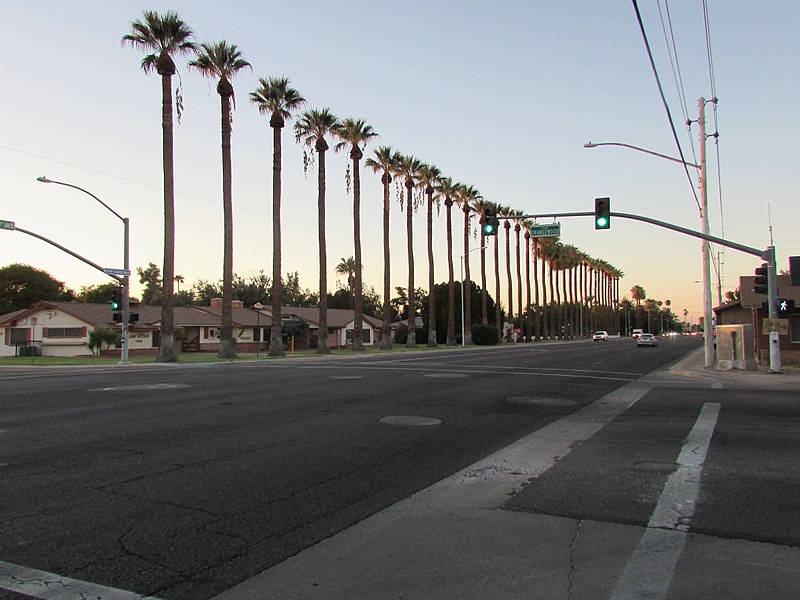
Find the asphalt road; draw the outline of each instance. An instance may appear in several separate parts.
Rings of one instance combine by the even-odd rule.
[[[651,350],[621,340],[382,355],[196,365],[154,365],[107,368],[3,369],[0,373],[0,491],[0,562],[172,600],[212,597],[412,495],[631,382],[659,376],[660,370],[700,343],[696,339],[678,338]],[[691,387],[661,384],[542,476],[532,481],[503,507],[509,511],[635,525],[646,524],[682,443],[703,406],[710,402],[724,405],[704,478],[713,493],[701,497],[691,529],[712,535],[797,546],[800,528],[796,505],[797,477],[786,477],[786,465],[798,466],[796,392],[771,393],[766,413],[757,393]],[[764,511],[765,485],[771,500]]]

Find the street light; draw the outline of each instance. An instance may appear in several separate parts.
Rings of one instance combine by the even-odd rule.
[[[586,148],[594,148],[602,146],[616,146],[630,149],[648,154],[699,170],[701,194],[701,226],[703,235],[709,235],[709,226],[707,200],[707,188],[705,142],[706,138],[704,108],[705,100],[701,97],[699,122],[700,134],[700,165],[693,163],[636,146],[617,142],[587,143],[582,146]],[[703,291],[704,317],[704,365],[711,368],[714,364],[714,353],[712,329],[710,257],[709,244],[708,240],[703,240],[702,245]]]
[[[480,250],[486,249],[486,245],[481,247],[477,247],[470,250],[468,252],[461,256],[461,310],[462,332],[462,344],[461,342],[462,349],[465,345],[465,334],[464,295],[464,278],[465,258],[469,253]]]
[[[121,357],[120,364],[128,364],[129,360],[129,325],[130,313],[129,280],[130,273],[129,264],[129,218],[123,217],[99,198],[90,192],[78,186],[68,183],[49,179],[45,176],[39,176],[36,180],[43,183],[52,183],[76,189],[92,197],[104,207],[123,222],[124,230],[124,251],[122,285],[123,289],[122,302],[122,338]]]
[[[264,307],[260,302],[256,302],[253,306],[257,313],[257,321],[258,339],[256,342],[256,351],[257,359],[259,356],[259,350],[261,339],[260,316],[260,312]]]

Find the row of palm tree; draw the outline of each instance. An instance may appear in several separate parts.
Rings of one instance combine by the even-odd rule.
[[[611,308],[618,302],[618,270],[552,238],[530,238],[528,221],[522,212],[484,199],[475,187],[446,178],[437,167],[382,145],[364,163],[382,178],[383,190],[383,227],[384,279],[381,348],[390,349],[391,305],[389,236],[391,184],[394,180],[401,207],[406,213],[409,307],[415,306],[414,287],[413,214],[422,203],[427,209],[428,286],[428,345],[436,345],[433,236],[433,209],[445,203],[448,269],[447,344],[456,344],[454,256],[452,229],[452,206],[463,211],[463,279],[471,287],[469,254],[475,216],[480,220],[490,206],[505,220],[505,257],[509,323],[527,327],[526,339],[556,336],[556,323],[578,323],[578,318],[566,312],[592,303]],[[147,52],[141,66],[148,73],[155,69],[162,82],[162,150],[164,177],[164,254],[160,362],[177,360],[174,349],[173,322],[174,244],[174,198],[172,77],[177,71],[173,56],[194,55],[188,66],[216,81],[221,103],[221,121],[224,241],[223,260],[222,320],[219,356],[236,356],[232,323],[233,238],[231,153],[232,113],[236,103],[232,79],[243,70],[252,68],[234,43],[222,42],[195,44],[192,30],[173,12],[145,11],[142,19],[131,22],[131,31],[122,41]],[[364,119],[340,119],[327,108],[311,109],[299,114],[306,101],[285,77],[259,78],[259,87],[248,96],[262,114],[268,115],[273,134],[272,221],[273,229],[272,325],[269,355],[282,355],[281,200],[282,132],[290,118],[297,116],[294,126],[295,140],[304,146],[304,166],[317,165],[320,313],[317,352],[329,353],[327,334],[327,262],[325,208],[326,202],[326,153],[333,141],[335,151],[349,150],[348,183],[352,183],[354,235],[353,302],[355,316],[353,350],[363,351],[362,324],[363,312],[360,197],[361,193],[360,167],[367,144],[378,135]],[[487,239],[482,231],[480,241],[481,285],[481,321],[488,324],[486,266]],[[464,296],[465,342],[471,343],[471,293]],[[494,245],[495,295],[500,298],[499,234]],[[416,347],[416,313],[409,309],[407,346]],[[517,295],[514,303],[511,251],[511,224],[515,230],[516,283]],[[521,255],[524,228],[526,299],[523,310]],[[561,307],[561,319],[552,308],[546,314],[540,308],[551,305]],[[501,333],[499,301],[493,320]],[[562,275],[561,286],[553,278],[559,271]],[[531,297],[531,265],[533,269],[534,293]],[[176,102],[180,119],[181,98],[179,93]]]

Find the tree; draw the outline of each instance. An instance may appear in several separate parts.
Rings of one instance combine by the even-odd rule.
[[[295,124],[294,128],[297,141],[317,152],[318,162],[318,228],[320,273],[319,277],[320,285],[319,299],[320,307],[319,337],[316,352],[320,354],[330,354],[327,337],[328,330],[327,323],[327,263],[325,221],[325,201],[326,187],[325,152],[330,148],[325,138],[329,135],[335,135],[341,125],[337,117],[331,113],[329,109],[313,109],[304,113]],[[306,155],[304,151],[304,160]]]
[[[470,269],[469,260],[469,239],[471,231],[471,203],[475,201],[480,195],[477,189],[472,186],[462,184],[458,187],[457,200],[461,207],[464,213],[464,239],[463,254],[462,258],[464,267],[463,280],[463,284],[466,289],[471,289]],[[471,345],[472,307],[472,293],[465,293],[462,299],[462,311],[465,316],[463,325],[464,331],[464,339],[461,341],[466,345]]]
[[[640,285],[635,285],[630,289],[632,299],[636,301],[636,305],[637,311],[640,307],[642,301],[646,299],[646,292],[644,288]]]
[[[360,198],[361,194],[360,175],[360,162],[363,157],[363,152],[369,140],[378,135],[368,123],[362,119],[345,118],[342,122],[340,128],[336,131],[336,135],[340,140],[335,147],[336,152],[349,147],[349,156],[352,162],[353,207],[354,253],[355,260],[354,271],[354,281],[352,286],[354,315],[353,346],[353,351],[364,351],[363,336],[363,301],[361,235]]]
[[[86,303],[102,303],[109,302],[111,298],[113,288],[119,287],[119,283],[115,281],[112,281],[107,283],[98,285],[84,286],[77,295],[77,300]]]
[[[439,179],[436,187],[439,194],[444,197],[446,220],[447,255],[448,263],[447,311],[447,328],[446,345],[456,345],[455,320],[455,287],[453,257],[452,222],[452,214],[453,198],[455,197],[459,184],[456,183],[449,177]]]
[[[283,297],[282,264],[281,214],[282,168],[282,131],[287,121],[306,101],[295,88],[289,87],[289,81],[286,77],[279,78],[259,78],[260,87],[249,95],[252,103],[256,103],[261,114],[270,114],[270,126],[273,131],[273,166],[272,199],[273,251],[273,260],[272,317],[269,356],[285,356],[282,340],[282,307],[281,302]]]
[[[143,59],[141,65],[146,74],[154,70],[161,76],[162,88],[162,147],[164,206],[164,246],[163,269],[165,282],[161,302],[161,330],[159,352],[156,362],[174,362],[178,360],[174,348],[174,322],[173,299],[175,229],[174,214],[173,112],[171,78],[177,71],[172,55],[192,55],[197,48],[192,40],[193,32],[172,10],[160,15],[154,11],[145,11],[142,19],[131,22],[131,33],[124,36],[121,41],[148,53]],[[178,113],[179,119],[183,99],[178,95]]]
[[[108,349],[118,343],[120,339],[120,335],[118,331],[106,328],[100,327],[98,328],[94,328],[89,332],[87,345],[94,356],[99,356],[104,349]]]
[[[235,349],[236,339],[233,334],[232,309],[233,249],[232,169],[231,160],[232,107],[235,103],[234,89],[231,80],[239,72],[252,66],[242,56],[235,44],[231,44],[223,40],[216,43],[203,43],[197,58],[189,63],[189,67],[197,69],[202,75],[217,80],[217,91],[220,97],[221,109],[222,164],[224,241],[223,258],[223,285],[220,339],[217,357],[224,358],[235,358],[236,354]]]
[[[373,157],[367,159],[366,166],[377,173],[381,173],[381,180],[383,187],[383,244],[384,266],[383,305],[383,317],[380,348],[384,350],[392,349],[391,334],[392,311],[390,299],[391,294],[390,275],[390,239],[389,235],[390,215],[390,186],[392,179],[392,173],[396,171],[401,155],[387,146],[382,146],[374,151]]]
[[[428,286],[428,310],[429,318],[428,322],[427,347],[433,347],[437,346],[436,317],[436,295],[434,291],[435,281],[433,243],[433,206],[439,202],[436,186],[441,176],[441,171],[435,166],[424,164],[417,171],[418,180],[427,198],[427,243],[429,275]]]
[[[15,263],[0,269],[0,314],[29,308],[39,301],[70,301],[75,299],[75,293],[65,287],[64,283],[55,279],[47,272],[28,265]]]
[[[354,257],[349,257],[347,258],[341,258],[335,269],[336,274],[346,276],[348,289],[351,295],[351,300],[350,305],[346,308],[352,308],[354,303],[355,275],[357,269]]]
[[[145,286],[142,296],[141,303],[145,305],[156,305],[162,302],[163,292],[163,288],[161,275],[161,271],[155,263],[150,262],[146,268],[137,267],[136,271],[139,277],[139,283]]]
[[[407,240],[408,274],[408,295],[409,307],[415,307],[413,233],[413,214],[416,209],[416,199],[413,192],[416,184],[416,174],[422,163],[412,156],[403,156],[398,165],[396,173],[404,178],[405,194],[405,201]],[[406,346],[411,349],[416,347],[416,327],[414,310],[408,310],[408,335]]]

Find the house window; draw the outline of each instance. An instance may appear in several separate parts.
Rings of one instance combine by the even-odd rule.
[[[81,338],[85,335],[82,327],[48,327],[46,331],[45,337],[50,338]]]
[[[371,343],[371,329],[362,329],[362,338],[363,342],[368,344]],[[353,344],[353,336],[354,330],[348,329],[346,332],[346,344]]]
[[[800,315],[791,315],[790,318],[790,341],[793,343],[800,343]]]
[[[9,344],[13,346],[24,344],[27,340],[30,333],[30,329],[26,328],[12,328],[10,333]]]

